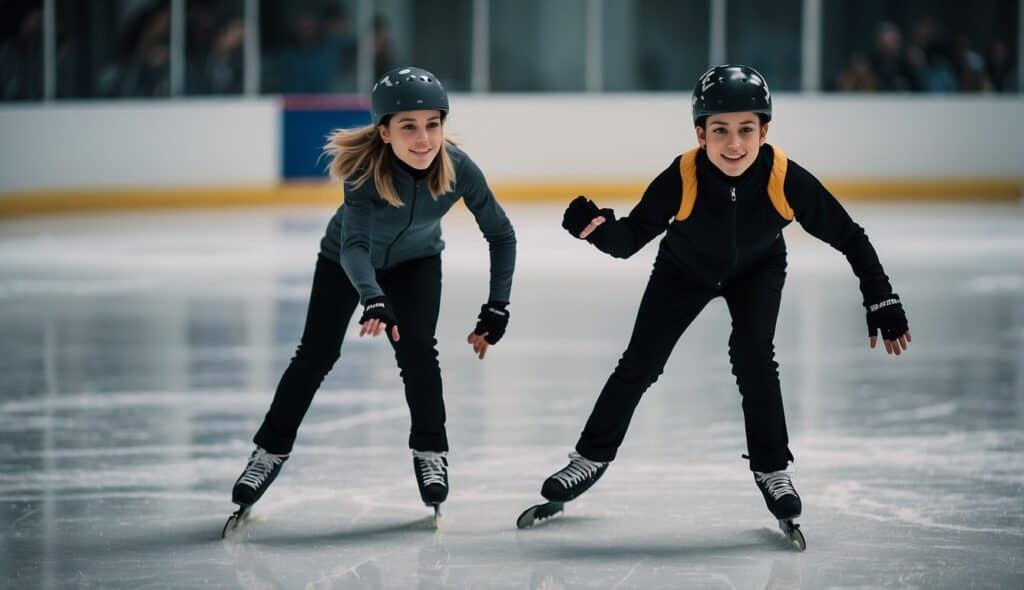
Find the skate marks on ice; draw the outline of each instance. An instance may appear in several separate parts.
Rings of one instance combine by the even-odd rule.
[[[564,514],[565,503],[559,502],[546,502],[529,507],[519,515],[516,521],[517,529],[527,529],[543,524],[551,519]],[[799,524],[792,519],[779,519],[778,527],[787,542],[785,546],[802,552],[806,549],[806,541]],[[773,533],[772,535],[776,540],[778,536]]]
[[[395,540],[401,540],[412,534],[412,539],[423,538],[414,533],[428,532],[438,534],[440,524],[444,522],[441,511],[414,501],[389,500],[384,498],[372,499],[372,493],[351,493],[344,501],[330,493],[319,494],[293,486],[290,497],[283,499],[274,498],[261,500],[243,520],[235,537],[274,546],[295,547],[310,547],[336,543],[348,544]]]
[[[393,537],[400,540],[404,535],[420,532],[440,533],[443,520],[440,515],[431,514],[410,520],[383,522],[379,524],[347,526],[343,521],[331,525],[330,530],[322,528],[305,533],[309,526],[292,529],[296,525],[314,525],[313,521],[307,522],[308,516],[302,516],[303,522],[299,522],[286,516],[273,517],[258,514],[258,510],[250,511],[237,521],[233,521],[235,514],[231,516],[222,538],[226,542],[252,541],[275,546],[315,546],[333,542],[366,542]],[[280,519],[289,519],[291,522],[274,522]],[[260,524],[254,525],[257,520]]]

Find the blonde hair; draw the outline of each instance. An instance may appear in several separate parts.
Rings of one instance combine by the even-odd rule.
[[[336,129],[329,136],[322,152],[331,158],[328,168],[331,179],[352,183],[357,188],[363,185],[372,175],[376,191],[380,197],[394,207],[400,207],[404,205],[394,188],[389,148],[380,135],[376,125],[372,124],[354,129]],[[455,169],[446,147],[457,143],[446,137],[441,149],[428,169],[426,179],[428,189],[434,199],[453,190],[455,182]]]

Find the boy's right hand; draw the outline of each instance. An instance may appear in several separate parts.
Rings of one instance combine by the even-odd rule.
[[[580,239],[585,239],[602,224],[610,219],[614,219],[614,214],[611,209],[599,209],[594,202],[583,196],[578,196],[568,206],[563,216],[562,226],[572,235]]]

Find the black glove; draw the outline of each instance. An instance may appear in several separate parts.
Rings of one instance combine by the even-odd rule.
[[[883,340],[895,340],[904,335],[909,329],[908,320],[898,295],[894,293],[887,298],[874,304],[866,305],[866,317],[869,337],[875,337],[880,330]]]
[[[579,234],[597,217],[602,216],[606,218],[606,221],[614,221],[614,213],[612,209],[599,209],[595,203],[583,196],[577,196],[569,205],[565,211],[563,216],[562,227],[566,229],[573,237],[579,238]]]
[[[505,302],[490,301],[482,306],[474,332],[477,335],[488,333],[484,340],[489,344],[494,345],[501,339],[506,330],[510,315],[506,308],[509,303]]]
[[[397,318],[394,313],[387,297],[382,295],[367,299],[364,305],[364,310],[359,322],[360,326],[373,318],[384,322],[389,333],[392,327],[398,325]]]

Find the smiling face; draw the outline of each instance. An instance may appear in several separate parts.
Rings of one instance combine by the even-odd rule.
[[[762,124],[758,116],[751,112],[715,114],[707,118],[703,127],[696,127],[697,137],[701,147],[705,148],[710,161],[724,173],[729,176],[738,176],[748,169],[757,157],[760,146],[764,144],[768,128],[768,124]]]
[[[398,113],[391,117],[387,124],[378,126],[382,140],[391,145],[394,152],[399,159],[415,169],[424,170],[429,167],[439,152],[444,140],[443,123],[440,110],[418,110]]]

